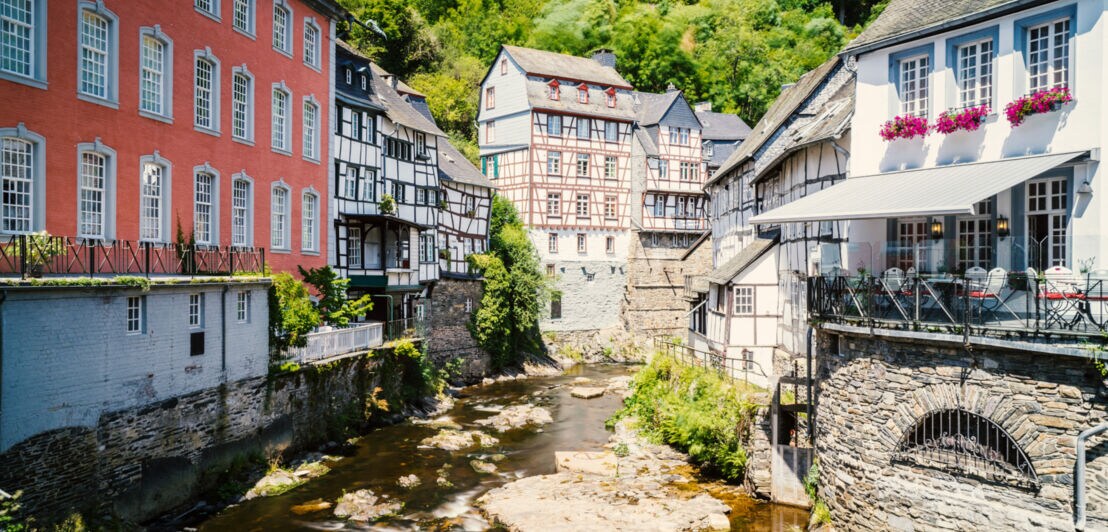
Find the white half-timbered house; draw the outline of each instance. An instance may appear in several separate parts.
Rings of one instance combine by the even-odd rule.
[[[482,82],[478,122],[482,169],[497,188],[499,194],[511,199],[520,212],[549,275],[556,279],[556,295],[542,324],[543,330],[558,331],[600,330],[618,326],[626,278],[626,265],[630,228],[631,141],[635,112],[631,85],[616,72],[611,53],[600,53],[597,60],[504,45]]]
[[[438,238],[439,260],[441,276],[446,277],[457,276],[474,277],[466,259],[470,254],[487,252],[489,243],[489,222],[494,189],[490,181],[451,144],[444,141],[439,144],[439,172],[441,192]]]
[[[333,201],[332,263],[340,274],[351,279],[350,291],[352,296],[368,293],[386,296],[375,302],[374,319],[394,320],[415,316],[415,301],[424,295],[426,285],[438,279],[437,227],[440,196],[437,162],[439,141],[446,135],[415,109],[393,88],[396,79],[341,41],[337,49],[336,93],[335,174]]]

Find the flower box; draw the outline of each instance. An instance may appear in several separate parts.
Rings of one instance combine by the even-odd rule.
[[[981,106],[970,107],[959,110],[953,110],[945,111],[939,115],[934,126],[935,131],[944,134],[949,134],[958,131],[976,131],[985,121],[991,110],[986,104]]]
[[[908,116],[898,116],[883,125],[879,133],[882,138],[886,141],[892,141],[898,139],[909,139],[917,137],[923,137],[927,135],[929,131],[929,127],[927,119],[922,117]]]
[[[1029,95],[1021,97],[1007,105],[1005,109],[1007,119],[1013,127],[1019,126],[1029,116],[1058,110],[1064,104],[1072,101],[1072,96],[1068,87],[1055,87],[1050,89],[1038,91]]]

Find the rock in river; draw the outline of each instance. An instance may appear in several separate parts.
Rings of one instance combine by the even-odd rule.
[[[405,489],[410,489],[420,485],[421,481],[417,475],[413,474],[408,474],[410,475],[399,477],[397,484],[401,487]]]
[[[497,468],[494,464],[480,460],[470,460],[470,465],[472,469],[476,472],[480,474],[494,474],[497,472]]]
[[[337,517],[345,518],[355,521],[367,522],[375,520],[387,515],[393,514],[399,511],[403,505],[399,502],[389,500],[386,496],[378,496],[370,490],[364,489],[344,494],[336,503],[333,514]]]
[[[423,439],[420,443],[420,447],[432,447],[450,451],[456,451],[473,447],[489,447],[497,444],[500,441],[496,438],[478,431],[461,431],[450,429],[444,429],[434,436]]]
[[[594,387],[575,387],[570,390],[571,395],[578,398],[589,399],[600,397],[604,394],[606,388]]]
[[[492,417],[475,421],[479,426],[490,426],[498,432],[504,432],[530,425],[545,425],[553,422],[550,412],[544,408],[528,404],[511,406],[504,409],[499,413]]]

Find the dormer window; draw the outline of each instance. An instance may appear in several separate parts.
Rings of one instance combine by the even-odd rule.
[[[584,84],[578,87],[578,103],[587,104],[588,102],[588,86]]]
[[[508,63],[506,58],[502,58],[500,62],[500,74],[502,75],[506,75],[508,70],[507,65],[508,67]]]
[[[560,98],[560,87],[558,82],[555,80],[549,84],[549,88],[548,95],[550,100],[558,101]]]
[[[616,93],[614,88],[611,88],[606,91],[606,103],[609,108],[615,107],[616,103]]]
[[[367,78],[364,74],[362,75],[361,76],[360,83],[362,91],[363,90],[367,90]]]
[[[350,68],[346,68],[345,71],[345,83],[349,85],[352,84],[352,72]]]
[[[713,143],[709,141],[704,143],[704,151],[706,156],[710,158],[714,156],[714,152]]]

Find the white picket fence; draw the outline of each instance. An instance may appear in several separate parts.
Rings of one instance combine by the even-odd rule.
[[[356,351],[363,350],[383,345],[383,322],[371,322],[352,326],[310,333],[307,336],[307,346],[290,349],[291,359],[302,364],[311,362]]]

